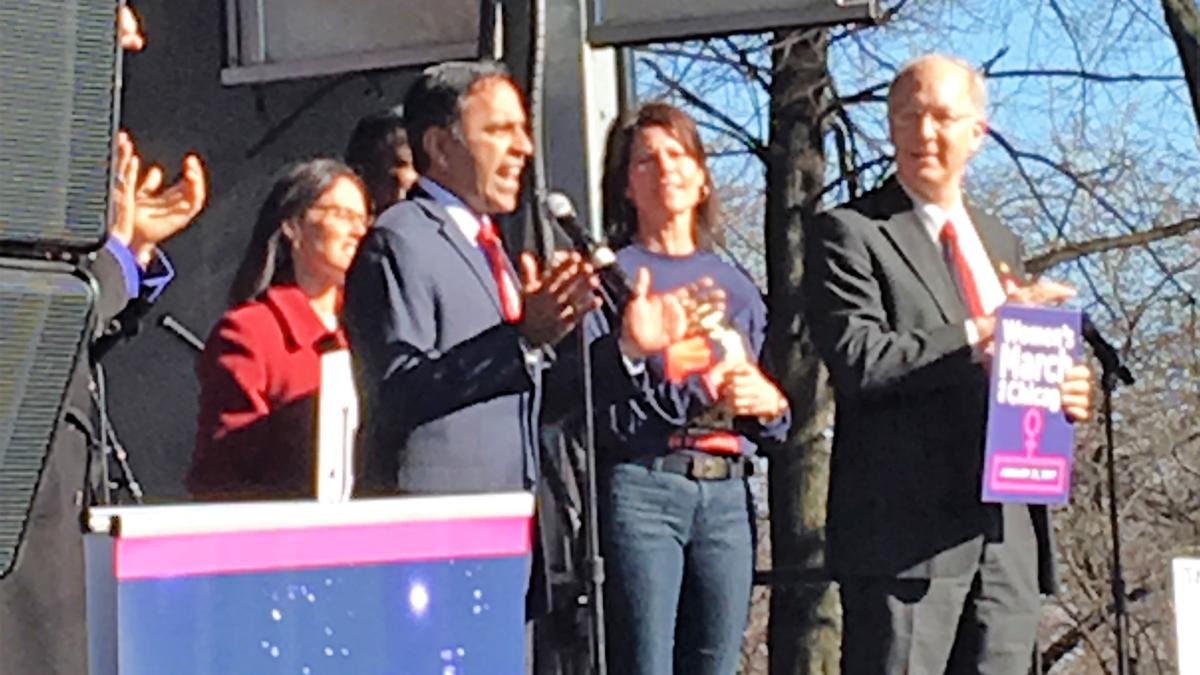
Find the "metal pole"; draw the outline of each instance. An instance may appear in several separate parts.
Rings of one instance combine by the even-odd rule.
[[[1117,374],[1105,368],[1101,378],[1106,447],[1107,478],[1109,497],[1109,514],[1112,557],[1111,588],[1114,601],[1115,624],[1114,628],[1116,643],[1118,675],[1130,675],[1128,648],[1129,622],[1126,603],[1125,583],[1123,575],[1115,458],[1115,446],[1112,413],[1112,394],[1115,387]]]

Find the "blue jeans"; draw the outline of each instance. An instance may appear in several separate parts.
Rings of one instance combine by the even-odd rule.
[[[749,491],[744,479],[702,481],[629,463],[620,463],[606,475],[601,490],[602,550],[606,563],[605,599],[609,672],[625,675],[731,675],[736,672],[751,596],[754,549]]]

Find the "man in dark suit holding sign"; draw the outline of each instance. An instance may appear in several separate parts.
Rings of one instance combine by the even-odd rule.
[[[877,190],[813,220],[808,226],[805,287],[812,337],[831,374],[837,405],[827,528],[829,565],[839,583],[844,612],[842,671],[848,675],[963,673],[1026,674],[1035,642],[1041,594],[1054,590],[1052,530],[1044,506],[984,504],[980,498],[990,353],[996,307],[1007,301],[1031,304],[1058,303],[1074,294],[1070,288],[1044,281],[1018,287],[1022,270],[1020,241],[999,220],[966,205],[961,185],[967,164],[987,135],[986,94],[982,77],[968,64],[948,56],[928,55],[902,67],[888,93],[889,126],[896,151],[897,175]],[[1063,410],[1073,419],[1087,419],[1091,402],[1090,371],[1076,364],[1060,387]]]

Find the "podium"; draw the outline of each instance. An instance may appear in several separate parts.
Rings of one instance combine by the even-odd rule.
[[[271,675],[519,674],[524,672],[524,608],[530,561],[533,497],[525,492],[487,495],[369,499],[336,504],[276,502],[94,508],[89,512],[86,540],[90,675]]]

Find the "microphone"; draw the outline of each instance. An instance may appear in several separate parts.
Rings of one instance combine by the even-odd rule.
[[[578,221],[578,217],[572,202],[568,196],[558,191],[551,191],[545,198],[545,207],[574,249],[588,258],[597,272],[601,285],[601,295],[606,313],[610,319],[619,318],[632,295],[632,283],[616,263],[616,255],[608,246],[594,242]]]
[[[550,214],[576,250],[589,257],[598,274],[601,284],[601,293],[606,313],[611,321],[618,322],[622,316],[624,308],[632,296],[632,283],[616,263],[616,256],[607,246],[593,242],[578,222],[577,215],[569,197],[559,191],[552,191],[546,196],[545,205]],[[727,358],[737,361],[749,361],[749,351],[745,338],[727,323],[724,308],[717,311],[708,311],[699,317],[698,326],[713,342],[721,347]]]
[[[204,342],[182,323],[169,314],[165,313],[160,316],[158,324],[167,331],[183,342],[191,347],[196,351],[201,352],[204,350]]]

